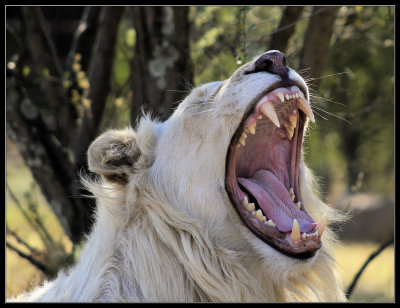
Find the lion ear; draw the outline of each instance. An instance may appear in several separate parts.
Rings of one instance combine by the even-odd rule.
[[[98,137],[91,145],[88,150],[88,162],[89,170],[100,175],[107,181],[125,185],[128,181],[129,175],[133,173],[135,169],[134,165],[139,158],[141,153],[136,141],[136,136],[133,130],[129,129],[123,130],[111,130]]]

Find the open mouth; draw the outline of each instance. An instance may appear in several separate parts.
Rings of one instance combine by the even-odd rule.
[[[299,169],[302,141],[305,124],[307,117],[314,123],[314,117],[309,104],[299,86],[293,85],[278,88],[266,93],[262,98],[254,103],[243,118],[231,141],[228,151],[226,170],[226,190],[239,215],[245,224],[255,235],[275,249],[284,254],[295,258],[304,259],[312,257],[322,245],[321,237],[326,225],[325,215],[317,223],[309,216],[302,202],[299,185]]]

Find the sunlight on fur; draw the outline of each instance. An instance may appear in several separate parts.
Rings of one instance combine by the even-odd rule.
[[[304,209],[314,222],[326,215],[328,224],[320,238],[314,237],[322,242],[309,257],[291,257],[290,251],[295,249],[281,239],[283,248],[288,247],[288,253],[270,245],[252,231],[244,221],[252,219],[239,216],[226,189],[226,171],[228,150],[247,114],[272,85],[279,83],[283,77],[278,73],[256,70],[259,57],[237,69],[228,80],[209,83],[193,89],[168,120],[162,123],[144,114],[135,129],[109,130],[97,138],[88,150],[89,169],[100,176],[95,180],[83,176],[82,182],[98,201],[95,221],[79,260],[75,266],[59,274],[55,280],[44,283],[41,287],[17,297],[14,301],[73,302],[263,302],[323,301],[336,302],[346,300],[337,271],[332,247],[337,244],[329,224],[342,222],[346,218],[322,202],[311,172],[299,155],[298,189]],[[287,68],[287,77],[305,90],[305,99],[309,99],[307,85],[297,73]],[[288,237],[295,231],[285,231]],[[270,234],[266,226],[263,234]],[[275,214],[279,223],[281,214]],[[257,230],[257,220],[253,224]]]

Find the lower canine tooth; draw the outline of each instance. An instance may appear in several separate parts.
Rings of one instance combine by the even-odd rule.
[[[301,206],[301,202],[297,202],[296,205],[299,210],[300,210]]]
[[[317,231],[320,236],[321,236],[325,229],[327,221],[327,219],[326,215],[323,215],[319,221],[316,226],[316,233]]]
[[[300,228],[298,223],[296,219],[294,219],[293,222],[292,230],[291,235],[291,240],[294,242],[300,240]]]
[[[240,145],[245,146],[245,139],[241,137],[239,139],[239,144],[242,144]]]

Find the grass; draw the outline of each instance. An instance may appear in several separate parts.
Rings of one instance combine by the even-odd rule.
[[[371,262],[360,278],[350,299],[351,302],[394,302],[394,247],[390,246]],[[38,285],[44,278],[43,274],[27,261],[21,258],[14,252],[7,249],[6,254],[6,299]],[[352,281],[355,275],[371,253],[380,246],[376,243],[350,243],[344,242],[335,252],[344,286],[346,290]],[[33,180],[29,171],[24,165],[15,148],[7,142],[7,182],[15,194],[22,200],[23,194],[30,190]],[[7,224],[12,230],[17,231],[20,236],[32,246],[42,248],[41,240],[32,228],[26,222],[12,199],[7,196],[6,213]],[[61,241],[70,249],[71,245],[52,211],[38,189],[35,187],[35,197],[39,206],[39,211],[46,227],[56,239]],[[13,240],[7,236],[7,241]]]
[[[374,259],[370,263],[362,274],[356,285],[350,300],[352,302],[394,302],[394,245],[388,247]],[[372,253],[379,248],[380,244],[374,243],[357,243],[344,243],[341,247],[337,248],[335,253],[340,269],[340,274],[346,290],[353,280],[354,276]]]

